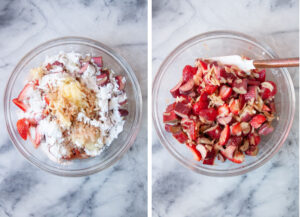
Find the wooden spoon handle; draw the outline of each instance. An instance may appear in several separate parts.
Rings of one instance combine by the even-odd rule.
[[[295,67],[299,66],[299,57],[297,57],[295,58],[278,59],[260,60],[254,60],[253,62],[253,66],[254,64],[255,68],[271,68],[288,67]]]

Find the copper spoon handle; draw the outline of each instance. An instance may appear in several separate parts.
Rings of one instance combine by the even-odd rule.
[[[295,67],[299,66],[299,57],[297,57],[295,58],[278,59],[260,60],[254,60],[253,62],[253,66],[254,64],[255,68],[271,68],[288,67]]]

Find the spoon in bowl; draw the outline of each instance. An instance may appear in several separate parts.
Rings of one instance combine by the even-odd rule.
[[[299,57],[293,58],[276,59],[258,60],[249,60],[242,57],[238,55],[230,55],[232,56],[227,56],[215,57],[205,58],[205,59],[214,61],[218,61],[226,65],[234,65],[246,72],[248,72],[253,69],[260,68],[270,68],[291,67],[299,67]]]

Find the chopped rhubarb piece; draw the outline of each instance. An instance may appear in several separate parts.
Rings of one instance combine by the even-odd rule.
[[[183,82],[183,79],[182,79],[178,82],[180,83],[175,84],[177,85],[171,89],[170,92],[174,98],[177,98],[175,97],[180,96],[179,88],[180,88]]]
[[[109,77],[107,73],[103,73],[101,74],[96,76],[97,81],[96,82],[98,86],[103,86],[109,83]]]
[[[175,139],[181,143],[184,143],[188,140],[188,136],[182,131],[178,132],[172,134]]]
[[[257,99],[258,93],[258,87],[256,86],[249,86],[248,88],[248,92],[243,96],[245,96],[245,100],[247,101],[253,99]]]
[[[173,133],[177,133],[181,131],[181,129],[180,125],[174,125],[166,124],[165,126],[165,130],[168,132]]]
[[[243,109],[245,104],[245,96],[242,94],[240,94],[239,97],[239,101],[240,109]]]
[[[203,164],[209,165],[213,165],[214,164],[215,156],[216,158],[216,153],[214,149],[213,149],[207,153],[206,157],[203,161]]]
[[[193,110],[194,114],[199,115],[200,111],[203,109],[207,109],[209,104],[208,98],[207,96],[207,92],[206,94],[205,92],[201,94],[199,98],[199,102],[198,100],[193,106]]]
[[[220,145],[222,146],[226,144],[229,139],[230,135],[230,129],[229,125],[226,125],[224,129],[222,131],[220,135],[219,144]]]
[[[256,129],[260,127],[266,120],[266,117],[264,115],[260,114],[256,115],[252,118],[250,122],[251,126],[255,128]]]
[[[175,108],[174,110],[177,115],[183,118],[188,118],[188,114],[189,115],[191,111],[191,107],[189,105],[179,102],[177,104],[176,102]]]
[[[246,135],[250,133],[251,129],[251,127],[249,123],[247,122],[242,122],[241,124],[241,128],[244,136],[245,135]]]
[[[84,73],[87,69],[89,65],[89,63],[84,63],[81,68],[79,72],[80,74]]]
[[[238,101],[238,99],[235,99],[231,101],[229,105],[230,109],[230,110],[234,115],[238,115],[240,111],[239,99]]]
[[[188,119],[183,118],[181,121],[181,124],[186,133],[187,133],[192,140],[196,140],[196,139],[198,135],[196,124],[196,122],[194,120]]]
[[[27,94],[30,88],[33,88],[35,85],[32,83],[27,83],[22,90],[18,96],[18,100],[21,101],[22,101],[28,97]]]
[[[119,109],[119,112],[121,116],[126,116],[130,113],[125,109]]]
[[[179,120],[178,116],[176,115],[174,111],[170,111],[172,112],[164,112],[163,115],[163,122],[166,123],[177,123]]]
[[[257,146],[260,142],[260,136],[256,133],[252,133],[248,135],[249,145],[252,146]]]
[[[215,126],[208,129],[203,132],[207,134],[213,139],[219,139],[220,137],[221,132],[222,130],[221,128],[218,124],[216,125]]]
[[[188,94],[190,90],[191,91],[193,89],[194,85],[194,81],[191,77],[191,79],[187,81],[179,88],[179,92],[182,94]]]
[[[25,112],[26,112],[26,111],[28,108],[28,106],[24,104],[24,103],[20,101],[16,98],[12,100],[15,105],[16,105]]]
[[[207,70],[207,64],[203,61],[199,59],[197,61],[200,66],[201,66],[202,70]]]
[[[24,118],[23,119],[19,119],[17,122],[16,126],[20,136],[25,140],[27,140],[27,137],[29,132],[30,122],[29,123],[28,119]]]
[[[263,82],[265,81],[266,75],[266,70],[265,69],[261,70],[259,73],[258,71],[259,77],[257,79],[258,81]]]
[[[197,67],[193,67],[189,65],[186,65],[184,68],[182,73],[183,77],[183,81],[186,82],[190,80],[191,79],[193,79],[193,77],[197,72],[198,68]]]
[[[202,159],[201,154],[197,149],[196,146],[192,145],[186,144],[189,149],[190,149],[194,156],[194,158],[196,161],[200,161]]]
[[[276,113],[276,107],[274,102],[271,102],[270,104],[270,108],[272,113]]]
[[[248,79],[248,85],[251,86],[260,86],[261,82],[253,79]]]
[[[166,112],[169,112],[174,111],[176,103],[175,102],[173,103],[168,105],[166,109]]]
[[[247,79],[235,79],[233,83],[233,91],[234,91],[239,94],[246,94],[247,92]]]
[[[226,147],[229,146],[240,146],[243,140],[243,137],[239,136],[233,136],[231,137],[230,137],[226,145]]]
[[[274,131],[274,129],[270,124],[266,123],[264,124],[263,124],[260,128],[258,132],[260,135],[267,135]]]
[[[218,88],[218,86],[211,85],[207,85],[205,88],[205,92],[210,95],[214,93]]]
[[[223,105],[218,107],[218,117],[224,117],[229,115],[230,111],[230,110],[227,104],[226,103],[224,104]]]
[[[245,154],[251,156],[256,156],[257,155],[259,150],[258,146],[250,146],[248,150],[245,151]]]
[[[216,78],[223,83],[227,82],[226,81],[227,75],[228,75],[225,70],[225,68],[223,68],[215,67],[216,73]]]
[[[200,110],[199,115],[201,117],[209,121],[214,121],[216,119],[217,113],[216,109],[212,108],[207,108],[209,109],[204,109]]]
[[[232,88],[227,86],[228,85],[222,85],[220,89],[220,90],[219,94],[222,100],[226,100],[231,96],[232,92]]]
[[[125,89],[125,82],[123,80],[123,76],[119,75],[114,78],[116,78],[119,89],[120,91],[121,89],[121,91]]]
[[[275,83],[271,81],[266,81],[262,83],[261,84],[261,95],[263,100],[267,99],[271,97],[275,96],[275,95],[277,92],[277,87]]]
[[[241,123],[237,122],[238,123],[234,123],[231,127],[231,134],[235,136],[240,136],[242,134],[242,130]]]
[[[202,144],[198,144],[196,147],[196,149],[200,152],[202,159],[205,159],[208,153],[208,152],[207,148],[203,145]]]
[[[231,146],[227,146],[225,149],[221,149],[221,154],[228,159],[232,159],[235,151],[237,150],[237,146],[233,145],[229,145]]]
[[[220,122],[220,124],[225,126],[226,125],[231,123],[233,119],[232,115],[229,115],[225,117],[218,117],[217,120],[219,124]]]
[[[100,57],[92,57],[93,62],[99,67],[102,67],[103,65],[103,63],[102,56],[98,56]]]
[[[250,121],[253,116],[255,112],[255,111],[252,107],[248,106],[246,106],[243,110],[240,116],[241,120],[241,121],[246,122]]]
[[[249,146],[249,140],[248,139],[244,139],[244,140],[243,144],[238,148],[242,151],[244,151],[248,150]]]

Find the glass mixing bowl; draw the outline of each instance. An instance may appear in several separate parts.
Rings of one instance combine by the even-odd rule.
[[[254,157],[246,156],[245,161],[241,164],[235,164],[229,161],[222,163],[216,159],[214,166],[204,165],[200,162],[194,161],[192,154],[188,148],[173,138],[172,134],[165,131],[163,121],[163,114],[167,105],[174,101],[170,93],[170,89],[176,85],[180,78],[184,66],[188,64],[193,65],[196,58],[201,57],[210,57],[231,55],[235,54],[247,56],[254,59],[269,59],[279,57],[268,46],[259,42],[252,38],[240,33],[225,31],[216,31],[198,35],[184,42],[168,55],[161,65],[157,73],[153,82],[153,96],[152,100],[154,125],[160,140],[164,147],[180,162],[185,166],[196,172],[206,175],[213,176],[227,176],[240,175],[248,172],[266,163],[273,155],[279,151],[288,135],[292,125],[295,109],[295,95],[292,81],[287,68],[273,69],[267,69],[267,80],[273,81],[277,84],[278,92],[275,98],[278,120],[274,120],[272,124],[275,128],[273,133],[266,136],[261,137],[262,141],[259,145],[260,149],[258,155]]]
[[[6,87],[4,98],[4,110],[6,123],[8,132],[13,143],[25,158],[38,167],[46,171],[57,175],[66,176],[80,176],[89,175],[100,171],[110,166],[123,156],[133,143],[137,135],[141,121],[142,111],[142,100],[140,88],[136,77],[132,69],[124,59],[108,47],[101,43],[90,39],[78,37],[65,37],[49,41],[37,47],[24,56],[17,65],[11,74]],[[126,118],[123,132],[113,141],[111,145],[104,150],[99,156],[87,159],[77,160],[73,160],[66,163],[60,164],[50,160],[42,150],[34,148],[30,141],[24,141],[19,135],[16,128],[17,116],[16,111],[20,109],[12,103],[12,99],[18,96],[24,85],[24,81],[28,76],[30,69],[37,67],[42,63],[47,55],[57,55],[59,51],[70,52],[72,51],[84,54],[90,53],[93,56],[103,56],[104,65],[112,69],[115,73],[125,76],[127,82],[125,90],[128,98],[128,108],[129,114]]]

